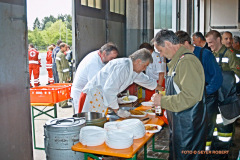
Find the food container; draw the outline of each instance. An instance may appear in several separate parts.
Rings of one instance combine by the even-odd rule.
[[[86,125],[89,126],[95,126],[104,127],[104,124],[107,120],[106,116],[105,115],[105,114],[94,112],[81,112],[83,113],[74,114],[73,117],[85,117],[86,121]]]
[[[71,147],[75,144],[79,142],[79,135],[81,128],[85,126],[85,119],[83,118],[76,118],[72,117],[70,118],[58,118],[52,119],[46,122],[44,126],[44,136],[45,136],[44,140],[46,157],[47,160],[80,160],[84,159],[84,154],[80,152],[75,152],[71,150]]]

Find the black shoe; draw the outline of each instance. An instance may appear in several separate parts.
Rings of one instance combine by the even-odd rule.
[[[67,106],[63,106],[60,108],[71,108],[73,106],[69,105],[65,105]]]
[[[45,84],[48,85],[50,85],[50,83]]]

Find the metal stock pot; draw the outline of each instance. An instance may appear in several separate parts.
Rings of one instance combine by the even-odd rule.
[[[104,127],[104,124],[107,120],[106,116],[105,115],[105,114],[94,112],[81,112],[83,113],[74,114],[73,117],[85,117],[87,127],[88,126],[95,126]]]

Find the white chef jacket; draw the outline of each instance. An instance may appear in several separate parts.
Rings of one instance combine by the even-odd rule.
[[[161,58],[160,53],[153,51],[152,55],[153,61],[153,63],[149,64],[149,65],[146,70],[146,74],[151,78],[157,80],[159,80],[159,73],[164,72],[165,74],[166,70],[166,63],[164,61],[164,57],[162,57]]]
[[[79,103],[80,93],[81,95],[82,90],[87,83],[89,81],[106,65],[102,62],[101,58],[98,53],[99,51],[99,49],[88,54],[80,63],[77,69],[72,86],[71,93],[71,97],[73,98],[73,102],[75,110],[75,113],[78,113]]]
[[[130,85],[134,82],[144,87],[152,90],[156,88],[157,86],[157,81],[150,78],[148,76],[141,72],[142,73],[137,73],[133,71],[133,64],[131,59],[129,58],[119,58],[111,61],[104,67],[98,73],[91,81],[89,81],[82,91],[83,92],[87,94],[85,102],[90,102],[92,97],[96,92],[96,87],[100,92],[98,93],[102,94],[104,106],[107,107],[105,108],[109,107],[113,109],[118,109],[119,107],[117,99],[117,94],[123,91]],[[84,103],[83,109],[82,112],[88,112],[90,107],[89,103]]]

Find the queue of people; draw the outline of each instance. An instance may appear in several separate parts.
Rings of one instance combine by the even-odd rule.
[[[160,106],[166,110],[169,127],[170,141],[169,148],[170,150],[169,159],[204,159],[206,155],[202,154],[183,154],[183,151],[190,150],[195,151],[214,150],[228,150],[231,143],[234,130],[234,119],[226,125],[217,121],[217,115],[225,111],[223,109],[219,110],[220,106],[225,105],[233,106],[232,104],[238,101],[237,91],[240,90],[237,86],[235,77],[240,78],[240,60],[239,58],[240,38],[236,36],[233,37],[231,32],[223,32],[222,34],[215,30],[210,31],[204,36],[201,32],[197,32],[190,36],[186,31],[179,31],[175,32],[165,29],[159,31],[150,43],[144,43],[140,45],[139,49],[130,55],[129,58],[117,58],[119,52],[117,46],[111,42],[105,44],[99,49],[88,54],[79,64],[73,82],[71,96],[73,99],[74,113],[89,112],[93,112],[106,113],[109,107],[120,117],[128,117],[131,113],[120,109],[117,100],[117,95],[122,92],[130,85],[134,83],[138,84],[146,88],[146,100],[153,99],[154,106]],[[66,44],[59,40],[55,49],[51,45],[47,54],[47,66],[49,66],[49,83],[62,83],[66,83],[71,80],[70,69],[71,71],[72,54]],[[29,71],[31,62],[31,67],[34,73],[34,80],[38,78],[37,74],[32,68],[37,68],[33,65],[39,60],[33,57],[39,55],[29,44]],[[165,89],[167,95],[154,94],[156,89],[160,91]],[[65,101],[60,103],[60,107],[68,107],[67,102]],[[214,155],[209,154],[207,158],[212,159]],[[166,59],[170,61],[166,64]]]

